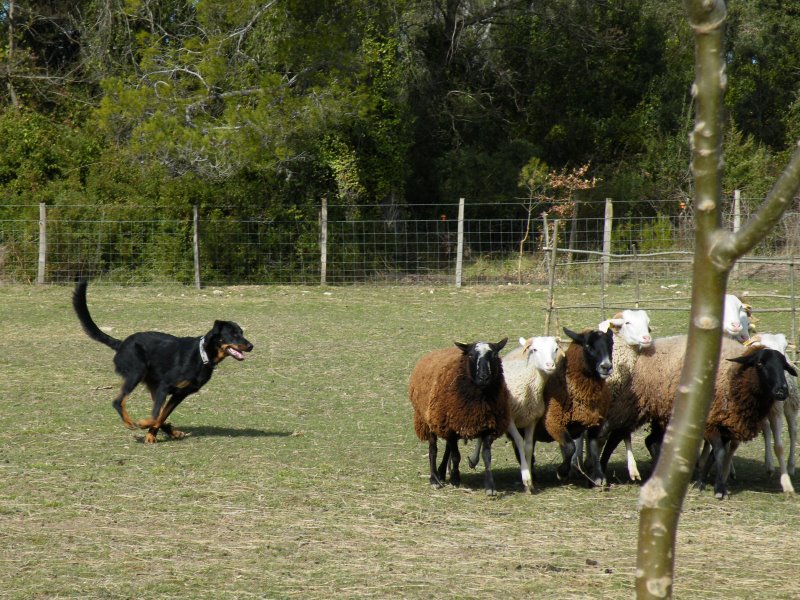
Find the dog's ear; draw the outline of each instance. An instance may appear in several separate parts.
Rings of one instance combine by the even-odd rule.
[[[224,321],[219,320],[215,320],[213,327],[211,331],[211,335],[215,335],[220,334],[222,330],[224,325]]]

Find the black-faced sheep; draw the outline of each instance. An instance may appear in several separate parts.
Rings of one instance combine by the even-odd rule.
[[[633,370],[641,352],[651,346],[650,320],[646,310],[624,310],[610,319],[599,324],[598,329],[603,330],[610,328],[614,335],[612,363],[613,371],[607,382],[611,392],[612,401],[605,420],[601,426],[597,444],[603,449],[600,461],[603,472],[607,472],[608,459],[621,441],[625,441],[628,472],[631,480],[642,480],[632,451],[631,434],[644,424],[644,416],[639,405],[630,391]]]
[[[715,392],[703,436],[711,445],[717,468],[715,495],[719,498],[727,497],[726,481],[733,453],[741,442],[752,439],[758,432],[775,399],[786,398],[787,386],[784,372],[797,373],[781,353],[770,349],[748,349],[732,339],[722,338],[721,361],[716,379]],[[669,422],[680,382],[687,341],[687,335],[656,339],[651,347],[641,353],[634,369],[631,388],[652,426],[651,434],[645,439],[652,456],[657,456],[663,434]],[[700,488],[704,478],[701,471]]]
[[[496,495],[491,469],[491,443],[506,432],[510,418],[509,393],[505,383],[499,352],[506,344],[507,338],[495,344],[480,342],[469,344],[456,343],[457,348],[450,348],[433,351],[421,358],[413,369],[409,384],[409,396],[414,412],[413,421],[415,432],[421,441],[428,441],[429,447],[430,484],[441,488],[450,464],[450,482],[455,486],[460,485],[458,440],[479,438],[482,442],[482,454],[485,467],[484,483],[487,495]],[[443,459],[437,470],[437,440],[441,436],[446,442]]]
[[[781,352],[769,348],[757,347],[747,348],[742,355],[742,347],[733,342],[723,343],[722,356],[726,360],[721,362],[714,397],[704,431],[704,438],[711,443],[716,469],[714,491],[717,498],[722,499],[728,496],[726,481],[733,456],[740,443],[753,439],[761,429],[761,425],[775,402],[784,400],[789,393],[785,372],[797,377],[797,373]],[[705,475],[701,472],[698,486],[702,489]]]
[[[780,472],[780,480],[783,491],[788,494],[794,494],[794,489],[790,477],[795,471],[795,449],[797,438],[797,416],[800,409],[800,396],[796,377],[787,376],[788,396],[782,403],[775,403],[767,418],[762,425],[765,448],[765,463],[768,474],[772,474],[774,470],[774,464],[772,458],[771,445],[778,460]],[[785,355],[789,344],[784,334],[758,333],[747,340],[744,345],[758,346],[775,349]],[[788,454],[788,460],[784,453],[784,445],[782,441],[782,415],[786,421],[789,435]]]
[[[510,394],[511,419],[508,428],[508,434],[514,442],[520,464],[521,476],[524,488],[528,492],[534,491],[531,471],[533,454],[533,431],[545,412],[544,397],[544,383],[555,370],[560,353],[557,339],[553,337],[532,337],[519,339],[521,347],[503,358],[504,375]],[[468,459],[470,466],[475,468],[482,443],[478,441],[472,455]]]
[[[605,485],[605,479],[600,464],[597,437],[601,425],[608,411],[611,400],[611,393],[606,381],[612,371],[613,335],[611,331],[602,332],[595,329],[578,334],[564,327],[564,331],[573,341],[569,346],[555,373],[546,381],[544,393],[545,414],[536,426],[535,441],[558,441],[564,460],[557,470],[559,478],[566,478],[569,474],[575,449],[574,439],[586,431],[588,443],[588,457],[591,471],[588,478],[596,485]]]

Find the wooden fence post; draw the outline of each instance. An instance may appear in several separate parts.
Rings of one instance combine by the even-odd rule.
[[[200,266],[199,230],[199,210],[198,205],[193,205],[193,248],[194,270],[194,275],[195,285],[197,289],[201,289]]]
[[[543,221],[544,247],[543,245],[544,261],[546,267],[548,279],[549,281],[549,270],[550,266],[549,263],[548,250],[550,247],[550,236],[548,218],[548,214],[546,211],[541,213]]]
[[[554,310],[554,293],[555,271],[557,256],[557,246],[559,219],[553,221],[552,245],[550,248],[548,298],[548,304],[545,322],[545,331],[544,335],[550,336],[552,314]]]
[[[327,198],[324,196],[321,200],[320,221],[320,285],[324,286],[327,282],[327,251],[328,229],[328,213]]]
[[[733,223],[733,231],[734,233],[739,231],[741,223],[741,194],[739,188],[734,191]],[[733,265],[733,274],[734,276],[738,275],[739,268],[738,261]]]
[[[611,239],[613,220],[613,204],[611,198],[606,198],[605,203],[604,229],[603,232],[603,275],[606,280],[609,275],[610,265]]]
[[[461,288],[462,282],[463,256],[464,219],[464,198],[459,198],[458,218],[457,241],[456,274],[455,284],[457,288]]]
[[[40,284],[45,284],[46,261],[47,249],[47,213],[46,204],[42,202],[39,205],[39,251],[38,260],[37,283]]]

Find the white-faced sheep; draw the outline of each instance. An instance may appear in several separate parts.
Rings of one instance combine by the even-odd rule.
[[[733,454],[740,443],[756,436],[775,399],[781,400],[787,396],[787,386],[784,371],[796,376],[796,372],[780,352],[765,348],[747,349],[738,342],[723,337],[721,352],[721,361],[716,380],[714,396],[704,430],[704,439],[711,444],[717,469],[714,494],[719,498],[727,497],[726,481]],[[658,454],[653,445],[658,444],[670,419],[679,384],[686,348],[687,336],[656,339],[652,347],[642,352],[634,368],[631,389],[654,427],[646,442],[653,455]],[[703,475],[701,471],[699,486],[703,486]]]
[[[601,426],[598,438],[599,445],[602,449],[601,466],[606,473],[609,459],[621,440],[625,442],[628,472],[631,480],[642,480],[632,451],[631,434],[644,424],[644,414],[635,398],[630,392],[633,370],[641,352],[652,345],[649,316],[645,310],[624,310],[610,319],[599,324],[597,329],[604,330],[610,328],[614,335],[612,362],[613,366],[612,374],[606,381],[611,391],[612,401],[605,420]]]
[[[771,445],[778,460],[780,472],[780,480],[783,491],[789,494],[793,494],[794,490],[790,477],[795,471],[795,448],[797,437],[797,416],[800,409],[800,397],[796,377],[787,376],[788,393],[787,398],[781,403],[775,403],[767,418],[762,424],[762,430],[765,447],[765,462],[767,471],[770,475],[774,470],[774,464],[772,458]],[[758,333],[747,340],[744,345],[753,346],[759,346],[774,349],[785,355],[789,344],[784,334]],[[784,445],[782,441],[782,431],[781,414],[785,418],[789,432],[788,461],[784,453]]]
[[[442,349],[428,353],[419,360],[412,372],[409,384],[409,396],[414,412],[413,421],[415,432],[421,441],[428,441],[429,447],[430,484],[438,487],[442,487],[449,463],[451,485],[460,486],[458,439],[480,438],[483,446],[482,454],[485,467],[484,483],[487,495],[496,495],[491,469],[491,443],[506,432],[510,418],[509,395],[505,382],[499,352],[505,346],[507,338],[497,343],[476,342],[471,344],[456,343],[457,348]],[[437,470],[437,437],[447,440],[443,458]]]
[[[722,325],[724,335],[740,342],[746,341],[750,336],[750,332],[752,313],[752,307],[742,302],[737,296],[730,294],[726,294],[724,298],[724,305]]]
[[[533,484],[531,472],[533,449],[533,430],[545,412],[543,392],[545,382],[555,370],[560,352],[557,339],[553,337],[542,337],[520,338],[521,352],[513,352],[503,358],[504,375],[510,394],[511,419],[508,428],[508,433],[515,444],[520,464],[522,482],[526,492],[532,492]],[[481,444],[479,439],[472,455],[468,459],[470,466],[474,468],[478,461]]]
[[[611,331],[602,332],[597,330],[586,331],[579,334],[564,328],[564,332],[573,340],[555,372],[547,380],[544,391],[545,413],[538,423],[534,434],[536,441],[558,441],[564,460],[557,470],[557,475],[562,479],[569,475],[575,448],[574,439],[587,431],[589,464],[591,470],[589,477],[592,483],[599,486],[605,484],[605,478],[600,465],[597,435],[611,403],[611,393],[606,381],[612,371],[612,361],[613,335]]]

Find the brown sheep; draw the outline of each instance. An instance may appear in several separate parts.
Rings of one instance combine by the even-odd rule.
[[[733,454],[740,443],[754,438],[760,430],[762,421],[769,412],[775,400],[784,400],[788,393],[785,372],[795,375],[796,371],[779,351],[762,348],[747,348],[735,341],[723,337],[721,351],[721,361],[716,378],[715,393],[703,433],[704,439],[711,443],[716,465],[715,496],[720,499],[728,497],[726,482]],[[657,339],[651,348],[643,351],[634,369],[631,390],[642,408],[644,416],[651,421],[652,430],[645,441],[653,457],[657,456],[663,434],[669,422],[680,381],[687,340],[686,335]],[[702,490],[706,473],[701,473],[697,485]],[[709,460],[705,466],[707,471],[712,464]]]
[[[588,459],[591,466],[590,480],[596,485],[605,485],[605,478],[601,468],[597,437],[602,423],[609,409],[611,401],[611,392],[605,380],[612,374],[613,333],[609,331],[588,330],[579,334],[564,327],[564,331],[573,341],[567,349],[564,357],[555,373],[548,380],[544,388],[545,414],[536,426],[535,441],[558,441],[564,459],[557,471],[558,477],[564,480],[569,474],[575,449],[574,439],[586,431],[588,440]]]
[[[509,394],[503,375],[499,352],[506,344],[507,338],[495,344],[480,342],[469,344],[456,343],[457,348],[440,349],[429,353],[420,359],[412,372],[409,384],[409,396],[414,412],[413,421],[415,432],[421,441],[428,441],[429,447],[430,485],[441,487],[446,476],[448,461],[450,465],[450,483],[455,486],[460,485],[458,440],[479,438],[482,443],[482,454],[485,467],[484,484],[487,495],[496,495],[491,469],[491,443],[507,431],[510,417]],[[441,436],[446,442],[443,459],[437,470],[437,440]]]

